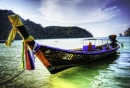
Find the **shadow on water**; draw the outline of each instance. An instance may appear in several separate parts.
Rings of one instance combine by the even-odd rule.
[[[94,78],[99,75],[101,74],[99,73],[104,73],[106,71],[110,64],[113,64],[116,59],[118,59],[119,55],[120,54],[115,54],[117,55],[110,56],[106,58],[104,58],[100,60],[84,65],[70,68],[61,72],[60,72],[56,74],[52,74],[50,77],[50,88],[57,88],[55,87],[64,88],[89,88],[89,87],[93,88],[97,88],[98,85],[99,87],[100,83],[98,84],[97,85],[96,87],[91,87],[92,84],[91,83],[96,80],[97,80],[98,83],[98,80]]]

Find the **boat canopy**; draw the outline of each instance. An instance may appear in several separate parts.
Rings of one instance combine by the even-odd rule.
[[[107,44],[111,41],[110,40],[109,38],[85,38],[87,39],[83,39],[83,46],[86,45],[88,45],[90,42],[95,45],[99,44],[99,41],[101,41],[100,44],[103,45],[105,44],[103,43],[108,43]],[[104,42],[104,41],[105,41],[106,42]]]

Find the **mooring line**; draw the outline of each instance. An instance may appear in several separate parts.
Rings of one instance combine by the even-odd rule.
[[[1,86],[11,81],[17,77],[21,74],[23,73],[26,68],[23,69],[23,70],[16,75],[10,79],[0,84],[0,86]]]

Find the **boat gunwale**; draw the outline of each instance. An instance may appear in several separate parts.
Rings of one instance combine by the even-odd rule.
[[[49,46],[45,45],[43,45],[41,46],[49,49],[52,49],[58,51],[69,53],[73,54],[77,54],[88,55],[93,55],[106,53],[118,50],[120,48],[119,44],[116,48],[108,49],[110,50],[105,50],[91,51],[78,51],[71,49],[65,49],[54,47]]]

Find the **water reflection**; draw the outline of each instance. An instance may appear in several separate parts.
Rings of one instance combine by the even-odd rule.
[[[109,68],[110,65],[114,63],[113,62],[117,59],[118,59],[119,56],[118,55],[114,55],[116,56],[105,58],[103,59],[92,63],[81,66],[74,67],[63,71],[56,74],[51,75],[50,78],[50,84],[51,82],[50,86],[52,86],[49,88],[57,88],[59,84],[61,86],[58,88],[96,88],[102,85],[103,79],[104,79],[104,75]]]

